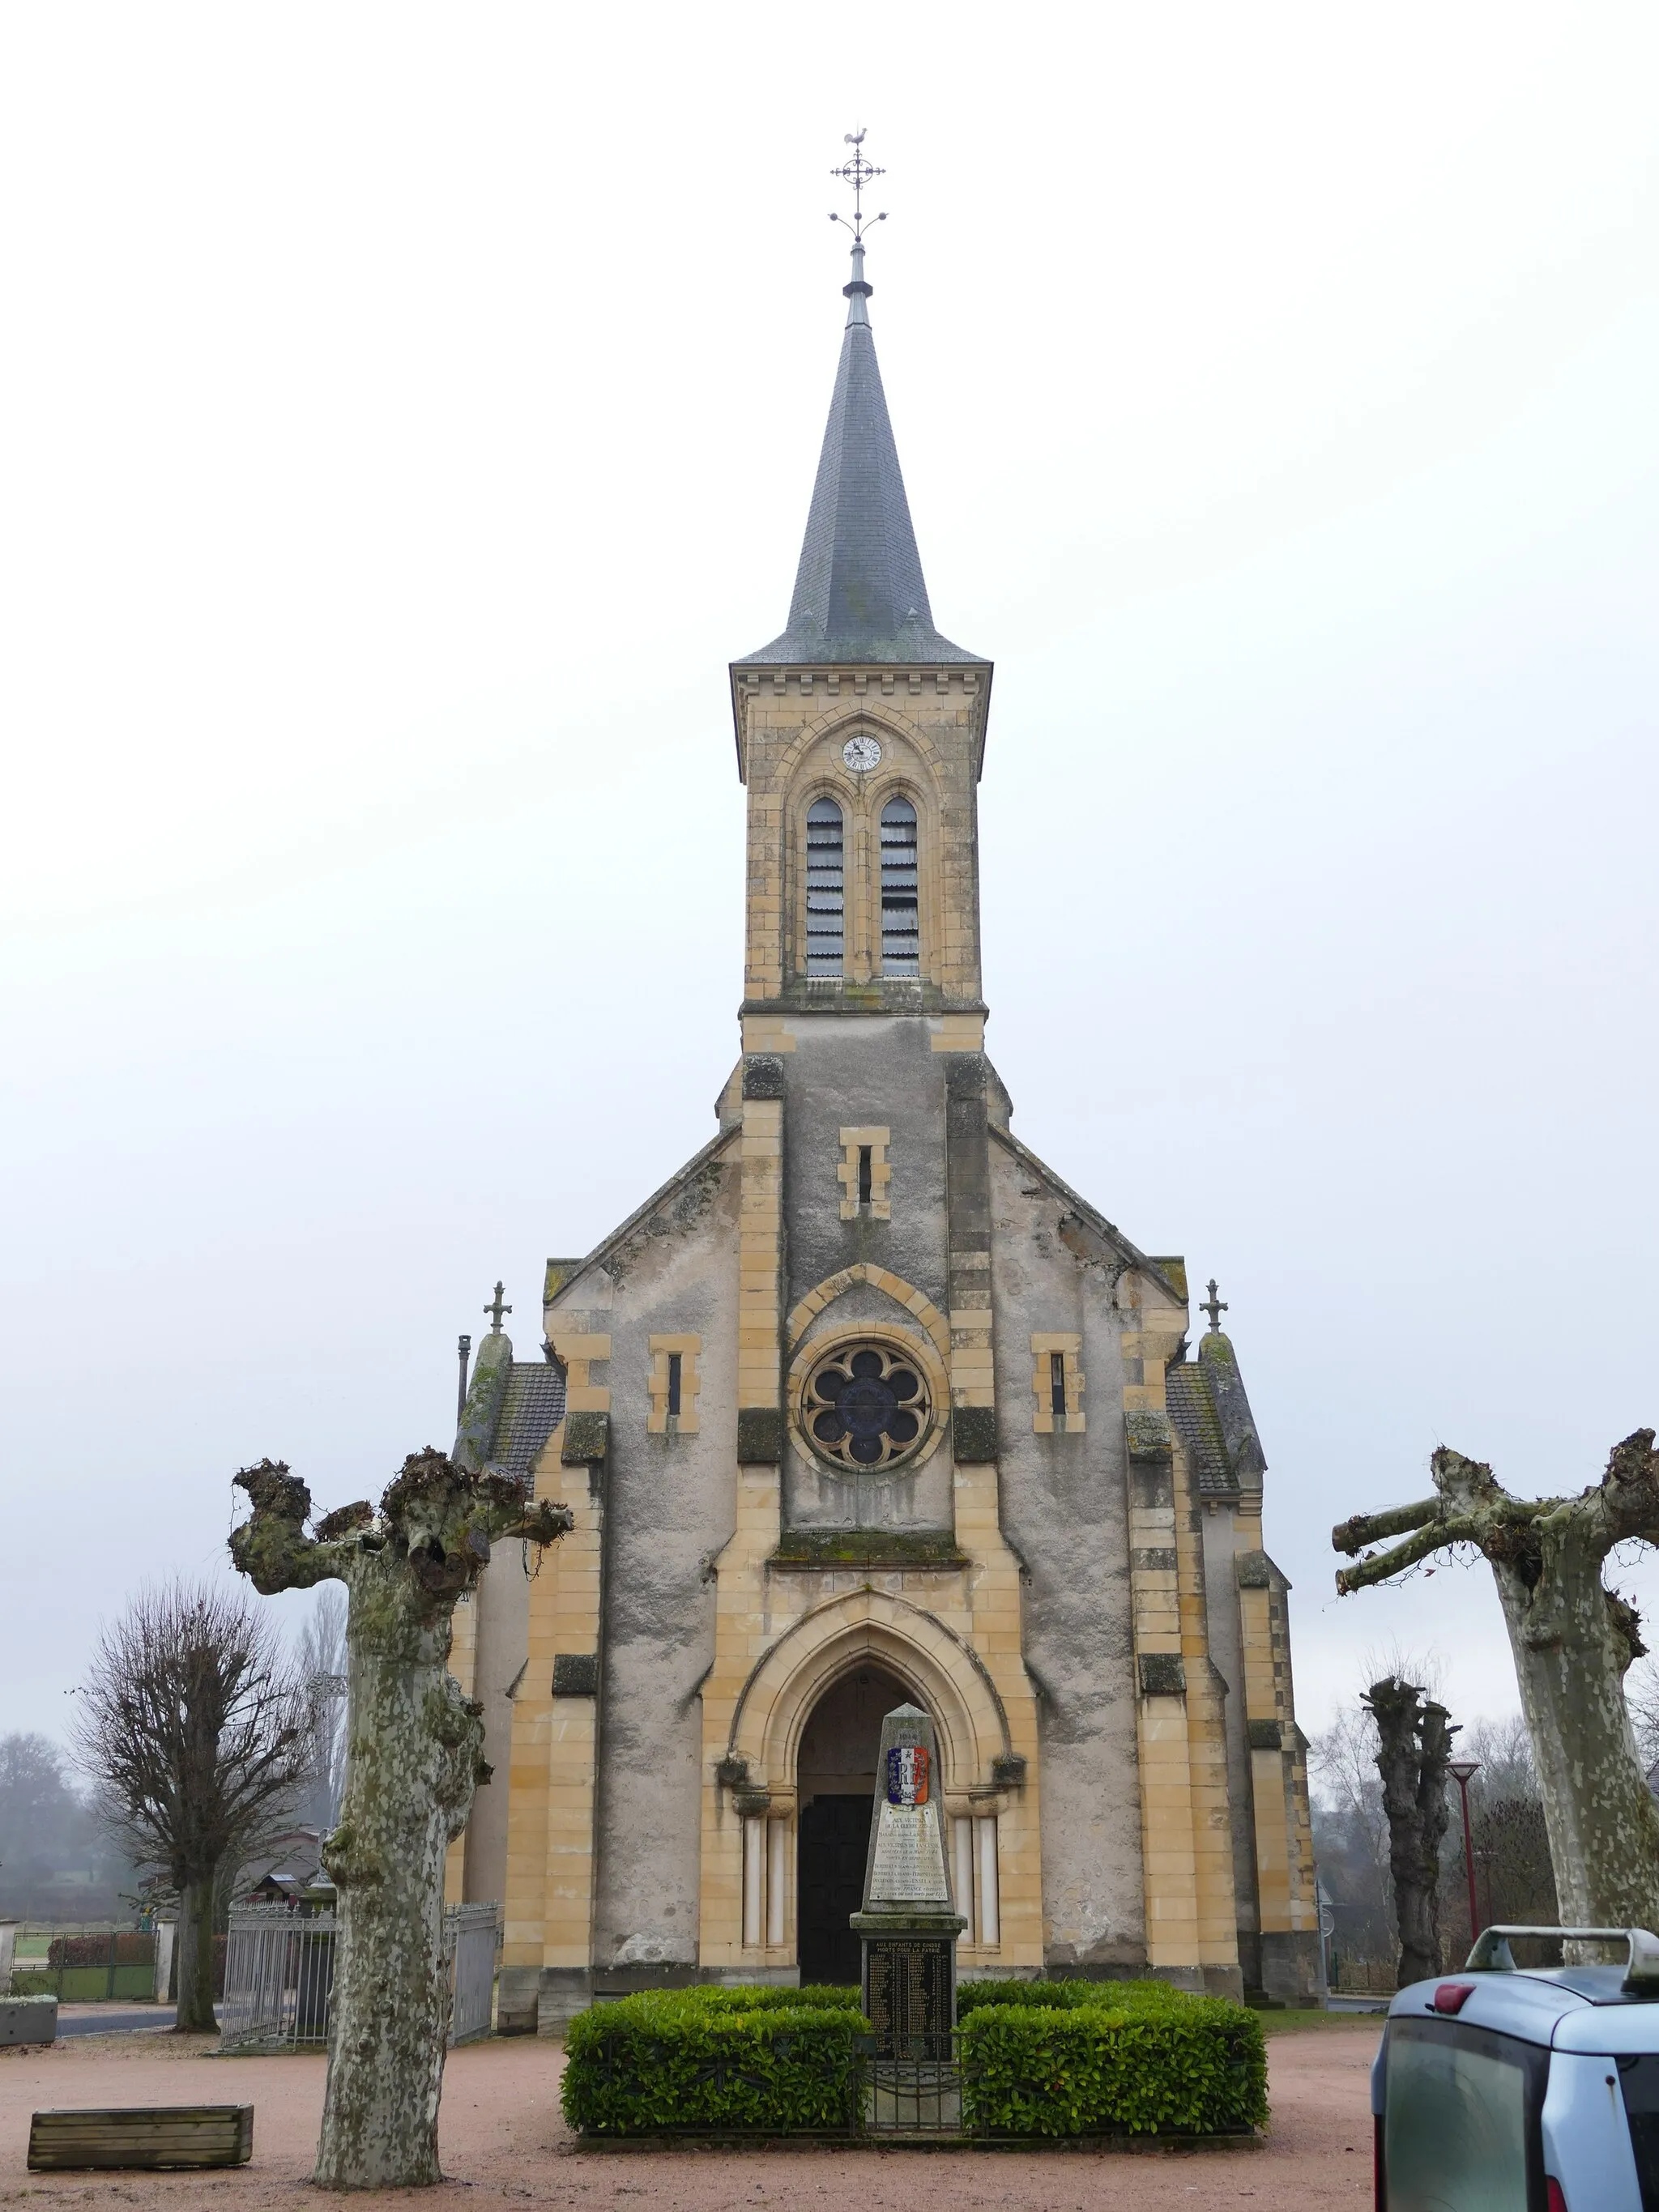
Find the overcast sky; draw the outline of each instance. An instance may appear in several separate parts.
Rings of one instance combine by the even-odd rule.
[[[1514,1677],[1484,1565],[1335,1604],[1328,1527],[1350,1511],[1419,1495],[1443,1439],[1525,1492],[1581,1486],[1630,1429],[1656,1419],[1655,696],[1659,669],[1659,19],[1650,4],[902,6],[848,14],[766,6],[54,5],[11,8],[0,27],[0,728],[5,745],[3,1245],[9,1522],[0,1725],[59,1731],[97,1627],[146,1577],[219,1571],[239,1464],[285,1456],[328,1505],[379,1489],[408,1450],[452,1434],[456,1342],[502,1276],[521,1352],[535,1356],[543,1256],[587,1249],[703,1142],[738,1042],[744,817],[724,671],[783,623],[844,312],[829,170],[860,122],[883,178],[872,313],[936,620],[998,665],[981,810],[988,1038],[1024,1138],[1143,1246],[1218,1276],[1269,1460],[1267,1542],[1291,1577],[1301,1717],[1318,1728],[1377,1650],[1437,1645],[1461,1711],[1512,1707]]]

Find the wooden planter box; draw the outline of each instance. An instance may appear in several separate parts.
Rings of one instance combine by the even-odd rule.
[[[253,2113],[252,2106],[183,2106],[167,2107],[43,2111],[33,2114],[27,2154],[29,2171],[192,2168],[226,2166],[246,2163],[251,2156]]]

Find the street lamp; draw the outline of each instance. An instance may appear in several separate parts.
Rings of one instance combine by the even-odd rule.
[[[1474,1859],[1472,1850],[1468,1790],[1469,1780],[1480,1771],[1480,1761],[1465,1757],[1449,1760],[1448,1770],[1456,1780],[1460,1790],[1468,1888],[1468,1911],[1472,1944],[1479,1936],[1479,1911]]]

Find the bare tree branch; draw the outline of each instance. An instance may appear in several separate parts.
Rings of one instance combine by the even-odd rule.
[[[1338,1595],[1346,1595],[1383,1581],[1427,1558],[1457,1543],[1478,1541],[1477,1524],[1468,1519],[1452,1519],[1425,1528],[1402,1543],[1361,1562],[1356,1568],[1339,1570],[1336,1578]],[[1335,1546],[1339,1549],[1351,1548],[1344,1545]]]
[[[1420,1528],[1444,1514],[1443,1501],[1437,1498],[1373,1514],[1357,1515],[1332,1529],[1332,1548],[1349,1556],[1388,1537]]]

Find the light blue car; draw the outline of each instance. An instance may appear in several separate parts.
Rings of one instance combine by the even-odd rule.
[[[1371,2076],[1377,2212],[1659,2212],[1659,1938],[1645,1931],[1498,1927],[1482,1933],[1462,1972],[1414,1984],[1395,1995]],[[1626,1965],[1516,1969],[1508,1939],[1539,1936],[1626,1945]]]

